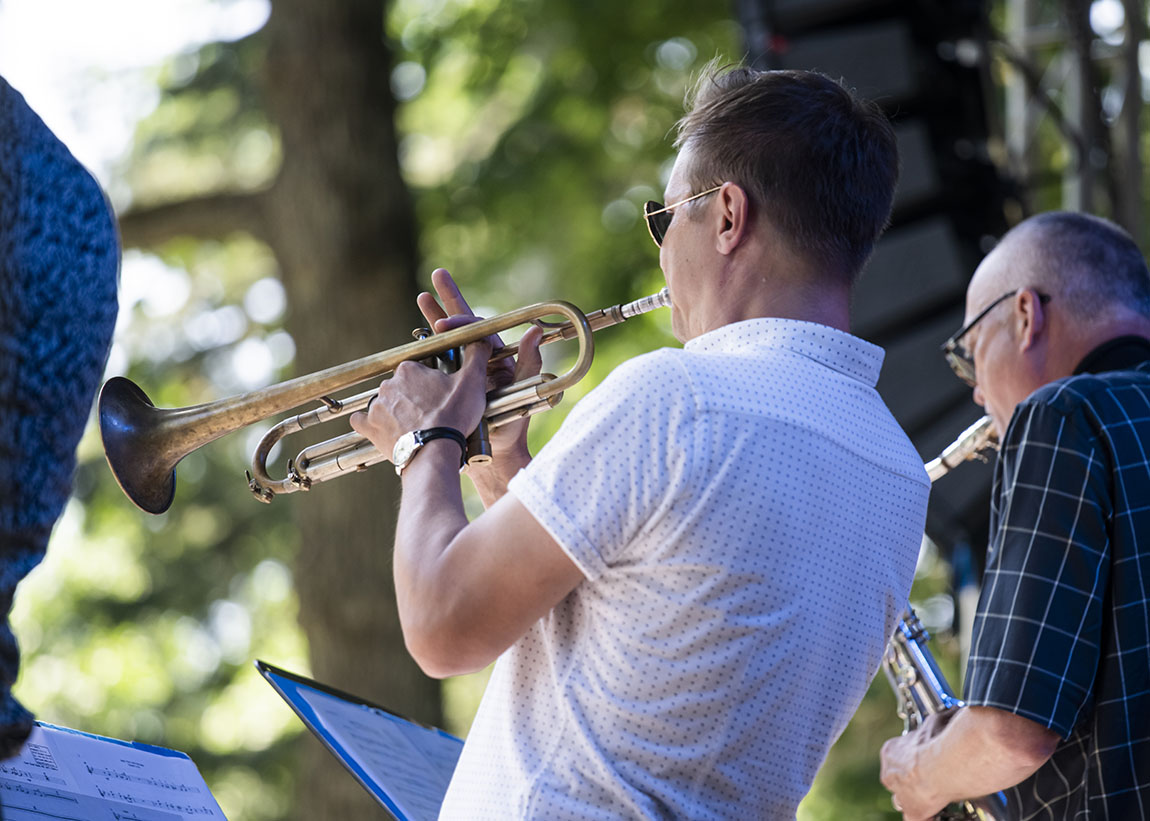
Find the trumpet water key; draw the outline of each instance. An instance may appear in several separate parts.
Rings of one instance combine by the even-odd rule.
[[[904,734],[918,727],[931,715],[949,712],[965,704],[951,689],[928,647],[929,635],[912,609],[908,609],[902,616],[884,653],[882,668],[896,696],[899,716],[904,722]],[[968,428],[934,460],[925,464],[928,475],[933,482],[967,460],[984,458],[985,451],[997,447],[997,441],[990,416],[984,416]],[[935,817],[941,821],[1001,821],[1006,818],[1006,798],[1002,792],[966,800],[945,810]]]
[[[565,301],[550,301],[527,306],[439,334],[425,336],[407,344],[245,394],[185,408],[158,409],[132,381],[118,376],[105,383],[99,398],[99,421],[107,461],[122,490],[137,506],[149,513],[163,513],[174,497],[176,465],[184,456],[224,435],[316,401],[321,405],[275,424],[256,447],[248,486],[258,499],[269,502],[275,495],[309,489],[314,484],[355,472],[387,459],[368,440],[352,431],[304,449],[289,464],[286,477],[277,480],[269,475],[266,461],[273,446],[289,434],[363,410],[377,391],[371,390],[340,400],[331,394],[390,375],[403,361],[423,361],[447,356],[449,352],[523,324],[536,324],[544,329],[541,345],[560,340],[576,340],[579,352],[570,368],[560,375],[544,374],[489,392],[484,418],[487,427],[496,427],[556,405],[565,390],[586,375],[594,354],[593,332],[620,323],[636,315],[671,305],[665,288],[657,294],[587,314]],[[516,355],[517,345],[494,350],[492,360]],[[561,322],[544,321],[553,316],[563,317]]]

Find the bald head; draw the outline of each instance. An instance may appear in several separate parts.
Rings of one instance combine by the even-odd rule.
[[[1003,292],[1015,289],[1032,288],[1056,297],[1061,308],[1075,321],[1089,325],[1119,315],[1137,315],[1150,320],[1150,272],[1138,247],[1122,228],[1102,218],[1076,212],[1048,212],[1028,219],[1009,232],[995,250],[1004,264],[994,266],[988,272],[993,278],[991,290]]]
[[[1089,353],[1108,341],[1130,334],[1150,338],[1150,272],[1137,246],[1126,232],[1109,221],[1080,213],[1050,212],[1028,219],[1009,232],[979,266],[967,289],[966,324],[981,316],[977,326],[968,330],[962,343],[970,353],[977,377],[973,399],[987,409],[1001,436],[1017,404],[1035,390],[1053,380],[1069,376]]]

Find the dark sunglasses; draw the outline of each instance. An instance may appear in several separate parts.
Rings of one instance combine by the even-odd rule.
[[[656,245],[661,247],[667,231],[673,218],[673,209],[683,204],[717,191],[722,188],[722,184],[666,206],[659,202],[653,201],[647,201],[644,207],[647,224],[650,234]]]
[[[949,338],[941,347],[944,357],[954,373],[969,386],[973,388],[977,384],[974,360],[972,353],[959,341],[966,335],[994,308],[1005,300],[1014,296],[1018,293],[1020,289],[1015,289],[999,297],[991,302],[968,323]],[[1040,303],[1045,305],[1050,299],[1050,295],[1038,293]]]

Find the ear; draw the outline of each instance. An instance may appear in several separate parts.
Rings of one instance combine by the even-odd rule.
[[[1014,299],[1016,338],[1018,342],[1020,351],[1027,351],[1033,348],[1046,329],[1048,320],[1045,307],[1037,292],[1032,289],[1021,289]]]
[[[717,193],[717,198],[720,204],[717,217],[721,222],[716,239],[716,249],[720,254],[729,255],[748,237],[750,229],[750,212],[749,199],[745,191],[737,184],[728,181]]]

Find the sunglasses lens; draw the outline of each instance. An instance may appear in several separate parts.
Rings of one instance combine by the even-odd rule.
[[[650,233],[657,245],[661,246],[673,215],[665,210],[663,204],[655,201],[648,201],[645,205],[644,209]]]

